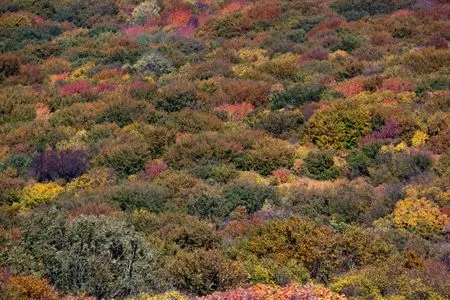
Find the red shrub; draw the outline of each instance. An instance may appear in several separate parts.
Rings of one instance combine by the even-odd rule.
[[[391,79],[384,80],[382,84],[382,86],[380,90],[385,91],[399,92],[403,92],[412,91],[414,87],[412,82],[407,80],[403,80],[398,78],[389,78]]]
[[[239,80],[219,79],[218,81],[222,88],[222,93],[215,96],[216,103],[221,104],[226,103],[247,102],[252,103],[256,107],[263,105],[269,101],[268,97],[271,92],[272,85],[270,83],[262,81],[244,80]]]
[[[116,85],[111,83],[101,83],[94,89],[94,93],[100,93],[112,91],[116,89]]]
[[[131,26],[123,29],[124,34],[129,37],[135,37],[146,32],[148,27],[140,25],[134,25],[136,26]]]
[[[21,65],[20,68],[20,82],[26,84],[38,84],[42,82],[44,78],[44,76],[39,65]]]
[[[180,35],[184,37],[192,35],[194,33],[196,28],[200,25],[200,20],[199,18],[195,16],[191,16],[187,22],[188,23],[184,25],[179,28],[179,31]]]
[[[68,96],[77,95],[85,96],[92,95],[93,91],[91,85],[88,81],[78,81],[73,83],[69,83],[63,86],[60,90],[60,94],[64,96]]]
[[[338,18],[332,18],[324,21],[315,26],[314,28],[307,33],[307,36],[309,39],[314,37],[319,33],[322,31],[326,30],[335,29],[340,26],[343,22],[344,21]]]

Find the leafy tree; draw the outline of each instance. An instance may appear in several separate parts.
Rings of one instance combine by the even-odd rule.
[[[34,257],[42,262],[48,278],[57,288],[66,293],[78,294],[85,293],[97,297],[123,297],[134,294],[138,291],[145,291],[155,285],[153,272],[154,268],[155,256],[152,248],[145,244],[137,233],[123,221],[109,217],[81,216],[71,222],[66,223],[62,217],[53,211],[49,213],[39,213],[29,220],[33,226],[27,228],[22,237],[22,243]]]

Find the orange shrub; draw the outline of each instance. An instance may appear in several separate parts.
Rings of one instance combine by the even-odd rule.
[[[177,27],[183,25],[187,23],[192,15],[193,14],[189,11],[183,10],[185,11],[177,11],[170,14],[168,19],[170,24]]]
[[[224,104],[215,108],[216,111],[224,112],[228,114],[228,115],[232,120],[237,121],[244,119],[251,111],[253,111],[254,107],[251,103],[245,102],[241,102],[243,103],[225,104]]]
[[[350,97],[358,94],[364,91],[364,85],[362,81],[358,80],[351,80],[353,81],[349,81],[345,82],[337,87],[336,90],[341,93],[346,97]]]
[[[219,14],[223,16],[227,15],[240,10],[242,9],[244,5],[240,2],[242,1],[234,1],[224,7],[222,10],[220,10]]]
[[[258,284],[247,288],[240,288],[224,292],[218,292],[199,299],[206,300],[218,300],[222,299],[233,300],[247,299],[258,300],[272,300],[295,299],[301,300],[306,299],[342,300],[347,298],[345,297],[334,293],[324,287],[309,285],[303,287],[297,284],[292,284],[282,287],[262,284]]]
[[[59,296],[51,285],[44,279],[40,279],[31,275],[20,275],[9,277],[5,285],[6,299],[16,300],[23,299],[33,299],[58,300]]]
[[[272,85],[268,82],[252,80],[237,80],[221,78],[217,80],[219,85],[221,86],[221,90],[216,93],[215,102],[219,104],[227,103],[248,102],[252,104],[256,107],[263,105],[268,102],[271,91]]]
[[[38,103],[35,105],[36,115],[36,119],[39,120],[47,120],[50,116],[50,110],[49,106],[43,103]]]
[[[253,6],[250,7],[246,12],[246,16],[252,21],[269,21],[274,19],[280,16],[282,12],[279,3],[264,3],[260,4],[257,4]]]

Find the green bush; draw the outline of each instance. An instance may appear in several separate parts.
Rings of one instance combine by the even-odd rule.
[[[267,137],[259,140],[253,145],[251,149],[246,152],[243,157],[239,157],[237,164],[238,166],[247,170],[254,170],[265,176],[271,173],[271,172],[280,168],[289,168],[292,166],[294,158],[294,147],[283,140]]]
[[[159,52],[153,51],[141,57],[133,66],[133,70],[140,74],[145,75],[149,75],[153,73],[158,76],[169,73],[173,71],[172,63],[165,57]]]
[[[273,187],[257,183],[243,182],[236,181],[236,182],[230,184],[223,189],[223,194],[229,215],[232,211],[239,206],[244,206],[249,213],[253,213],[257,211],[262,208],[265,203],[273,204],[278,202],[277,196]]]
[[[147,184],[135,183],[127,183],[122,185],[110,187],[105,193],[101,195],[102,200],[118,206],[125,211],[132,211],[142,209],[148,210],[150,212],[159,213],[167,211],[170,205],[167,194],[162,188]]]
[[[260,114],[256,114],[253,118],[251,117],[249,121],[251,125],[255,128],[262,129],[278,137],[282,137],[286,133],[294,132],[299,129],[304,122],[304,118],[302,113],[298,110],[281,110],[279,111],[274,111],[267,114],[264,113]]]
[[[307,82],[309,83],[301,83],[289,88],[285,93],[279,93],[274,95],[271,102],[271,106],[273,110],[279,109],[291,106],[298,106],[304,103],[311,101],[319,101],[325,88],[321,84],[317,83]]]
[[[305,163],[305,167],[306,175],[311,178],[319,180],[329,180],[337,178],[339,175],[339,170],[334,164],[333,157],[331,153],[323,151],[313,151],[308,153],[308,154],[304,161]]]
[[[392,208],[392,204],[386,203],[377,199],[374,195],[372,186],[368,183],[362,180],[356,180],[352,181],[340,181],[313,183],[306,181],[298,184],[281,199],[282,207],[309,217],[313,219],[325,222],[338,222],[350,223],[357,222],[361,224],[370,224],[376,219],[384,216],[391,212]]]
[[[195,90],[192,85],[186,82],[178,82],[163,89],[162,93],[157,101],[157,107],[164,110],[168,112],[174,112],[182,110],[184,108],[195,108],[198,100],[197,94]]]
[[[418,175],[423,172],[430,169],[432,165],[432,161],[428,155],[424,153],[418,153],[410,155],[402,152],[396,153],[389,152],[379,155],[377,164],[368,168],[371,179],[374,184],[389,183],[396,183],[405,181],[410,179],[414,176]]]
[[[141,135],[133,134],[129,136],[125,136],[120,139],[111,142],[102,149],[96,160],[100,164],[112,168],[117,174],[121,178],[137,173],[145,169],[145,163],[150,159],[151,153],[150,145],[143,140]]]
[[[187,207],[189,214],[196,215],[202,218],[215,220],[216,219],[225,219],[230,212],[230,208],[229,208],[225,199],[222,195],[217,192],[213,193],[204,193],[200,194],[197,198],[190,202]]]
[[[410,8],[416,2],[412,0],[380,0],[376,1],[366,0],[337,0],[331,4],[331,7],[336,10],[347,18],[347,19],[352,21],[360,19],[366,16],[370,16],[378,14],[387,14],[399,9]]]
[[[144,233],[148,238],[156,243],[164,242],[169,247],[175,246],[176,250],[183,249],[187,251],[192,251],[196,249],[210,250],[218,248],[221,244],[222,240],[214,225],[205,221],[200,220],[195,217],[181,213],[175,213],[153,214],[146,211],[137,211],[132,214],[131,221],[137,231]]]

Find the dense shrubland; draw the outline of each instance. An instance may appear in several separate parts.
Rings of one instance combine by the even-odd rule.
[[[449,229],[450,223],[450,34],[449,7],[447,1],[381,0],[279,0],[271,1],[122,0],[0,1],[0,272],[0,299],[189,299],[196,296],[205,299],[448,299],[450,295]]]

